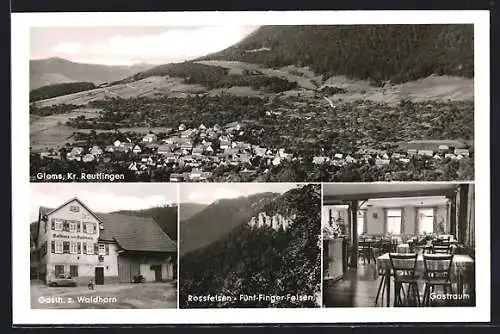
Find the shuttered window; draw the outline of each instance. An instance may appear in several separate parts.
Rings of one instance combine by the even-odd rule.
[[[91,255],[94,254],[94,250],[93,243],[90,243],[90,242],[86,244],[87,252],[87,254]]]
[[[70,276],[73,277],[78,277],[78,265],[70,265]]]
[[[64,253],[63,252],[63,242],[61,241],[55,241],[55,253],[60,254]]]
[[[64,265],[55,265],[54,272],[55,273],[55,277],[59,277],[64,276]]]
[[[51,241],[51,253],[55,253],[55,241]]]
[[[77,244],[76,242],[71,242],[70,245],[70,253],[72,254],[76,254],[78,253]]]
[[[64,241],[63,244],[63,253],[65,254],[69,254],[70,252],[70,242]]]

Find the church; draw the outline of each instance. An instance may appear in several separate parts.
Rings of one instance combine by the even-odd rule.
[[[52,279],[63,276],[72,278],[79,284],[86,284],[91,281],[97,285],[112,283],[132,283],[137,276],[141,275],[146,282],[157,282],[173,280],[175,275],[177,262],[177,244],[160,227],[152,218],[138,217],[111,213],[107,214],[95,213],[76,197],[55,208],[40,207],[37,225],[37,231],[35,240],[38,252],[38,278],[49,284]]]

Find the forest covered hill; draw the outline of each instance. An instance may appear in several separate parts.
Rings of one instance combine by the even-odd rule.
[[[320,254],[319,239],[321,227],[321,202],[319,185],[306,185],[287,192],[269,201],[254,206],[254,212],[264,211],[271,213],[295,213],[294,223],[286,230],[276,231],[269,227],[253,228],[241,223],[226,236],[207,246],[186,254],[180,258],[180,307],[200,308],[210,307],[316,307],[318,301],[314,299],[320,290]],[[195,296],[208,295],[229,297],[225,300],[188,302],[188,295]],[[259,296],[256,300],[241,300],[240,295]],[[268,300],[265,296],[283,296],[282,300]]]
[[[40,100],[49,99],[54,97],[66,95],[78,92],[89,90],[96,88],[96,85],[90,82],[72,82],[68,83],[57,83],[49,85],[34,89],[30,91],[30,102],[32,102]]]
[[[200,203],[195,203],[185,202],[180,205],[179,210],[180,221],[185,221],[194,216],[206,208],[208,205]]]
[[[367,79],[378,85],[389,79],[392,83],[404,82],[426,77],[432,74],[470,77],[474,75],[473,25],[443,25],[336,25],[292,26],[263,26],[237,44],[219,52],[199,58],[198,60],[227,60],[261,64],[266,67],[278,67],[290,65],[308,66],[317,74],[321,74],[325,78],[334,75],[345,75],[350,78]]]
[[[244,197],[244,196],[233,199],[221,199],[209,205],[203,210],[185,221],[181,221],[180,238],[180,254],[184,254],[208,245],[225,236],[234,228],[242,224],[245,224],[255,212],[255,206],[259,203],[276,198],[280,194],[269,192]]]

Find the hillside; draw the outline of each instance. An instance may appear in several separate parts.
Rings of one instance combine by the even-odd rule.
[[[130,76],[138,72],[143,71],[152,66],[142,64],[130,66],[106,65],[89,64],[73,62],[62,58],[47,58],[49,59],[30,60],[30,90],[53,84],[76,82],[90,82],[96,84],[105,83],[122,79]]]
[[[269,227],[251,228],[246,224],[239,225],[225,237],[205,247],[180,257],[180,294],[179,299],[180,307],[198,308],[213,307],[316,307],[318,302],[315,298],[320,290],[320,250],[318,241],[321,227],[320,210],[321,202],[319,185],[306,185],[301,188],[291,190],[273,200],[254,207],[255,212],[262,211],[287,214],[293,212],[295,216],[294,222],[286,231],[282,230],[275,231]],[[299,301],[288,298],[278,301],[261,299],[244,301],[239,299],[240,294],[252,296],[255,294],[265,296],[310,296],[308,300]],[[225,301],[188,302],[188,295],[200,296],[207,295],[221,295],[233,297]]]
[[[297,87],[297,82],[293,81],[289,81],[285,78],[263,75],[263,73],[253,73],[250,71],[239,73],[233,73],[228,69],[224,67],[204,64],[196,62],[185,62],[181,63],[173,63],[154,67],[143,72],[137,73],[133,77],[113,83],[113,84],[128,83],[137,81],[156,76],[165,76],[183,78],[183,83],[189,85],[198,84],[203,86],[209,90],[236,87],[250,87],[255,90],[260,90],[270,93],[277,93],[293,89]]]
[[[179,212],[180,218],[181,221],[185,221],[194,216],[206,208],[209,205],[198,203],[182,203],[179,208]]]
[[[66,95],[83,91],[90,90],[96,88],[94,84],[90,82],[71,82],[69,83],[58,83],[49,85],[34,89],[30,91],[30,102],[47,99],[53,98],[54,97]]]
[[[260,64],[272,68],[290,65],[307,66],[325,78],[335,75],[344,75],[350,78],[361,79],[368,79],[377,84],[389,79],[392,83],[400,83],[426,77],[432,74],[470,77],[474,75],[473,25],[347,25],[345,26],[263,26],[237,44],[219,52],[197,59],[201,60],[220,60],[237,61]]]
[[[245,197],[241,197],[234,199],[221,199],[211,204],[199,213],[184,221],[181,221],[180,236],[180,246],[179,250],[180,254],[184,254],[208,245],[217,240],[227,235],[233,229],[238,226],[247,222],[254,213],[256,204],[279,196],[279,194],[273,193],[263,193]]]

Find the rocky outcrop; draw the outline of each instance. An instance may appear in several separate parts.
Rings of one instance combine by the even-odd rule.
[[[270,227],[275,230],[284,230],[286,231],[288,227],[292,224],[296,216],[295,214],[288,216],[284,216],[278,213],[278,214],[269,215],[265,212],[258,212],[257,216],[253,216],[247,224],[252,228],[261,228],[265,226]]]

